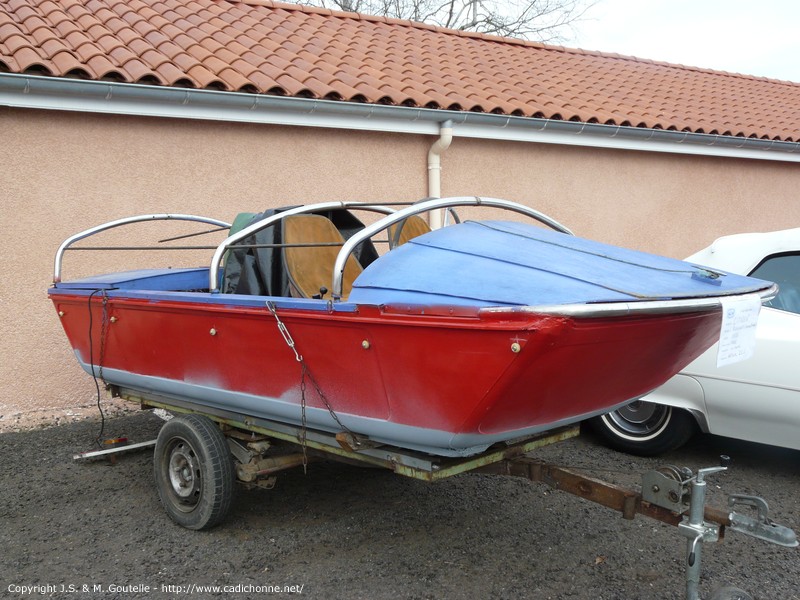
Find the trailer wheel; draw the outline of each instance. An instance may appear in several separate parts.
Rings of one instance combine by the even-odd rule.
[[[200,530],[214,526],[226,516],[232,503],[234,476],[232,459],[225,437],[212,420],[201,415],[187,415],[171,419],[163,425],[158,435],[154,456],[154,472],[156,484],[161,502],[169,516],[178,524],[189,529]]]

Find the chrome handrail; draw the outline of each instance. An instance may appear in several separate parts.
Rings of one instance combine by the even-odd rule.
[[[224,228],[230,228],[232,224],[219,220],[200,216],[181,214],[172,214],[160,213],[129,217],[116,220],[84,230],[69,237],[60,245],[56,253],[54,264],[54,272],[53,283],[60,283],[63,258],[63,254],[70,246],[76,242],[106,230],[133,223],[160,220],[177,220],[199,222],[218,226]]]
[[[365,228],[346,241],[339,253],[335,262],[332,282],[333,298],[341,297],[343,284],[343,275],[347,259],[357,246],[367,239],[396,223],[414,215],[433,210],[461,206],[482,206],[505,209],[528,216],[562,233],[573,235],[572,231],[555,220],[540,212],[518,203],[494,198],[468,197],[453,197],[422,201],[406,208],[401,209]]]
[[[219,268],[223,257],[228,248],[243,239],[275,223],[288,216],[303,214],[321,211],[354,208],[391,215],[396,211],[384,205],[360,202],[333,201],[302,206],[277,213],[256,222],[248,226],[227,238],[218,246],[213,255],[209,273],[209,291],[213,293],[219,292]]]
[[[615,317],[643,314],[653,314],[701,312],[722,307],[725,298],[738,298],[748,294],[758,295],[763,303],[776,296],[779,290],[777,283],[768,287],[743,294],[731,294],[727,296],[719,296],[663,300],[649,300],[634,302],[579,303],[555,305],[511,306],[485,307],[480,309],[480,313],[525,313],[582,318]]]

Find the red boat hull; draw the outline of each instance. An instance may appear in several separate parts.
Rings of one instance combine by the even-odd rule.
[[[482,311],[475,309],[396,309],[361,305],[350,311],[305,310],[293,305],[277,309],[308,369],[336,415],[350,430],[386,443],[448,454],[473,453],[494,442],[580,420],[607,411],[660,385],[712,345],[719,335],[720,311],[579,318],[525,312]],[[131,298],[112,291],[104,309],[102,297],[52,289],[51,296],[73,348],[87,371],[91,362],[102,367],[105,381],[208,405],[299,424],[301,417],[301,366],[279,330],[276,319],[266,306]],[[310,383],[305,391],[308,427],[337,430],[322,399]],[[89,304],[92,312],[91,350]]]

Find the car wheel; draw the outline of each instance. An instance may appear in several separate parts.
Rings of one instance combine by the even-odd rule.
[[[622,451],[643,456],[652,456],[673,450],[685,444],[697,430],[696,422],[690,413],[673,407],[640,400],[637,400],[621,408],[590,420],[591,427],[610,447]]]

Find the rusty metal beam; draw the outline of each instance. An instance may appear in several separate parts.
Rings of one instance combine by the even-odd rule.
[[[643,500],[640,492],[599,480],[570,469],[550,465],[542,461],[527,456],[503,461],[479,469],[475,472],[500,474],[520,477],[545,484],[554,489],[563,491],[601,505],[621,513],[624,519],[633,519],[637,513],[676,527],[683,519],[682,515]],[[729,513],[712,507],[705,507],[705,521],[721,525],[720,536],[723,537],[724,527],[730,524]]]

